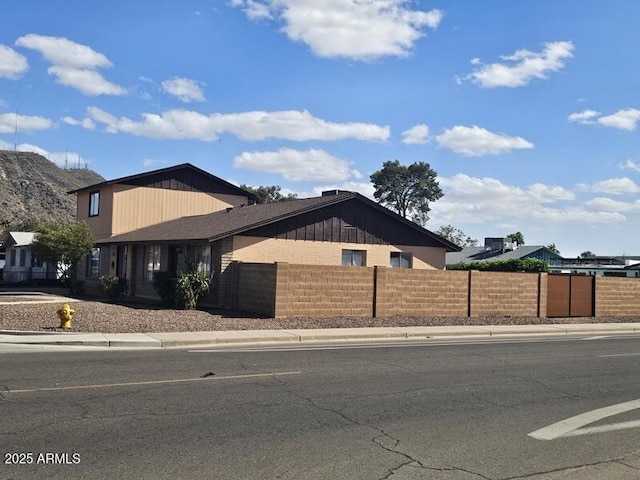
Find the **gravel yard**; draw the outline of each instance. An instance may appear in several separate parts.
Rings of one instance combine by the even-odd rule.
[[[75,312],[71,332],[129,333],[265,329],[374,327],[415,326],[523,324],[618,322],[633,322],[640,321],[639,317],[617,318],[591,318],[543,319],[532,317],[469,318],[465,317],[404,317],[382,318],[342,317],[320,318],[296,317],[281,319],[251,317],[238,312],[197,310],[191,311],[163,309],[148,304],[118,304],[89,300],[70,303]],[[0,304],[0,330],[47,331],[61,331],[59,322],[56,312],[64,302],[48,303],[34,303],[34,299],[8,295],[0,298],[3,303],[12,300],[29,301],[28,303]]]

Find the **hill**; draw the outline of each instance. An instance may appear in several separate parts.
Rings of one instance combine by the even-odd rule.
[[[35,218],[47,221],[63,221],[75,218],[76,210],[76,199],[74,195],[67,195],[68,191],[101,182],[105,180],[102,176],[88,169],[62,169],[38,153],[8,151],[0,150],[0,230],[7,225],[15,225]]]

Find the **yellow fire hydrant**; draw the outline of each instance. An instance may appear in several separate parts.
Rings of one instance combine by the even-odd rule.
[[[75,312],[69,304],[64,304],[61,309],[57,310],[57,312],[61,322],[60,328],[64,328],[67,329],[71,328],[71,323],[72,317]]]

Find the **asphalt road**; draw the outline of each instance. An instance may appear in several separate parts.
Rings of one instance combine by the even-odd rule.
[[[640,479],[640,336],[602,338],[437,342],[351,348],[338,347],[224,351],[191,350],[0,353],[1,479],[381,479]]]

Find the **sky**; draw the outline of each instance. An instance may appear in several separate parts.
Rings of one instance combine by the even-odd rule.
[[[187,162],[238,185],[281,185],[283,192],[307,197],[335,187],[374,196],[370,177],[385,161],[426,162],[434,169],[445,196],[432,203],[428,230],[451,224],[478,241],[521,231],[527,245],[555,245],[564,257],[574,257],[587,250],[599,255],[640,255],[640,61],[640,3],[635,0],[494,0],[490,1],[318,0],[111,0],[103,3],[80,0],[0,0],[0,149],[36,151],[62,167],[89,167],[109,180]]]

